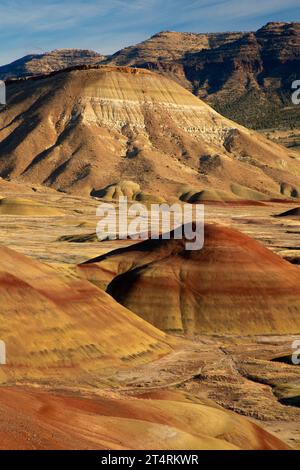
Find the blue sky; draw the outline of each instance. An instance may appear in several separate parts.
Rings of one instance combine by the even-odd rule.
[[[62,2],[55,0],[0,0],[0,64],[2,65],[30,53],[39,53],[59,48],[71,47],[92,49],[105,54],[112,53],[124,47],[141,41],[161,30],[188,31],[196,32],[254,30],[269,21],[299,21],[299,0],[94,0],[90,1],[80,0],[66,0]]]

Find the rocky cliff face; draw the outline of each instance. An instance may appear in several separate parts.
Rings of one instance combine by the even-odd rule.
[[[0,67],[0,79],[5,80],[10,78],[36,75],[40,75],[73,66],[88,64],[95,64],[104,59],[104,56],[99,54],[96,52],[88,50],[74,49],[59,49],[61,50],[56,50],[43,54],[29,55],[7,65]]]
[[[147,70],[122,67],[85,66],[67,71],[55,72],[42,78],[25,79],[8,83],[7,90],[7,108],[0,113],[0,176],[16,178],[22,181],[41,183],[58,190],[80,194],[107,195],[126,191],[140,200],[151,193],[160,198],[178,197],[185,201],[259,199],[277,197],[297,197],[300,193],[300,162],[293,153],[223,117],[184,88],[164,76]]]
[[[300,125],[300,111],[291,103],[291,83],[300,75],[300,23],[271,23],[254,33],[249,33],[234,41],[211,49],[189,54],[184,60],[185,75],[194,85],[195,91],[200,97],[204,98],[218,110],[229,117],[233,118],[246,125],[259,128],[296,125]]]
[[[113,55],[105,60],[104,63],[115,65],[141,67],[159,71],[166,74],[187,88],[192,91],[193,85],[186,76],[185,71],[184,63],[186,55],[192,53],[196,53],[201,50],[208,49],[236,40],[241,37],[244,33],[215,33],[205,34],[187,33],[168,31],[163,31],[137,45],[128,47],[117,52]]]
[[[107,60],[111,63],[156,69],[168,75],[207,101],[220,112],[244,125],[256,128],[266,128],[276,126],[288,127],[300,125],[300,110],[291,104],[291,84],[300,74],[300,23],[269,23],[254,33],[230,33],[196,34],[163,32],[138,45],[120,51]]]

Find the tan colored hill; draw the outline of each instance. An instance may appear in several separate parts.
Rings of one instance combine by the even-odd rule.
[[[6,343],[7,365],[0,368],[0,382],[14,381],[23,382],[34,381],[41,382],[50,378],[55,382],[78,384],[87,383],[91,385],[99,383],[106,369],[113,367],[127,367],[133,364],[152,360],[170,351],[163,333],[154,328],[129,311],[118,304],[109,296],[89,283],[27,257],[7,248],[0,247],[0,268],[0,339]]]
[[[0,67],[0,79],[5,80],[15,78],[39,75],[67,68],[71,66],[83,65],[87,64],[89,65],[98,63],[104,59],[104,56],[94,51],[77,49],[59,49],[41,54],[32,54],[21,58],[9,64]]]
[[[272,252],[256,241],[233,229],[215,225],[206,225],[204,246],[202,250],[186,251],[185,247],[186,239],[175,240],[171,233],[171,240],[146,240],[130,247],[119,249],[94,259],[80,266],[83,275],[100,287],[104,288],[119,302],[162,330],[182,332],[190,334],[271,334],[300,333],[300,274],[299,269]]]
[[[188,191],[192,195],[208,189],[222,190],[222,199],[261,199],[277,197],[297,197],[300,192],[300,164],[296,154],[224,118],[179,85],[161,75],[138,69],[104,67],[92,68],[86,66],[73,70],[51,74],[41,79],[34,79],[12,83],[7,87],[8,105],[0,114],[0,176],[16,178],[20,181],[43,184],[59,190],[82,195],[98,194],[111,185],[122,185],[122,181],[131,181],[135,184],[139,184],[141,193],[151,193],[162,198],[181,197]]]
[[[87,449],[134,450],[163,449],[236,450],[240,449],[257,450],[286,450],[290,447],[256,425],[239,416],[211,404],[191,403],[179,393],[171,392],[148,395],[146,399],[129,397],[121,398],[100,397],[87,399],[72,397],[66,394],[58,395],[27,389],[2,388],[0,396],[0,449],[30,450],[57,449]]]

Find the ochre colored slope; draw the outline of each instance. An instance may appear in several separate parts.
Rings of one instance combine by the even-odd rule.
[[[22,198],[7,197],[0,199],[0,215],[24,216],[43,217],[50,217],[61,216],[64,214],[57,209],[47,206],[42,204],[36,203],[34,201]]]
[[[198,251],[185,251],[186,240],[147,240],[130,247],[117,250],[102,256],[80,266],[82,274],[100,287],[105,288],[116,300],[159,328],[163,330],[184,332],[188,333],[245,334],[298,333],[300,329],[300,270],[281,258],[256,241],[237,231],[226,227],[214,225],[206,225],[204,247]]]
[[[0,449],[113,449],[117,450],[128,449],[229,449],[288,449],[287,445],[254,424],[235,414],[208,405],[187,403],[174,393],[171,400],[160,399],[110,398],[100,397],[89,399],[81,399],[36,391],[13,388],[0,388]]]
[[[133,364],[152,360],[170,351],[163,334],[117,303],[109,296],[89,283],[58,272],[53,268],[6,248],[0,247],[0,339],[6,343],[7,365],[0,367],[0,381],[5,382],[9,380],[16,381],[42,380],[51,377],[64,382],[80,384],[88,380],[90,384],[100,382],[106,368],[113,367],[125,367]]]
[[[99,194],[109,185],[122,185],[122,181],[132,181],[140,185],[141,190],[164,198],[181,196],[185,185],[189,185],[195,193],[208,189],[220,189],[229,200],[249,194],[251,198],[279,197],[285,187],[285,197],[300,195],[300,164],[296,154],[223,117],[184,88],[163,76],[140,69],[106,67],[90,68],[82,67],[39,78],[13,82],[7,85],[7,108],[0,113],[0,176],[15,178],[24,181],[43,184],[57,189],[82,195]],[[245,188],[238,197],[232,189],[232,184],[237,184]],[[256,193],[248,192],[249,188]]]

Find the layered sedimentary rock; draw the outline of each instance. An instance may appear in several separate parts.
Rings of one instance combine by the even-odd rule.
[[[300,23],[269,23],[255,33],[248,33],[235,41],[210,50],[204,50],[186,58],[185,67],[186,76],[195,84],[196,92],[202,98],[206,97],[207,101],[223,114],[247,126],[262,128],[300,126],[300,114],[297,106],[293,105],[291,98],[293,81],[297,79],[300,69]]]
[[[117,52],[102,62],[113,65],[127,66],[131,66],[156,70],[166,74],[191,91],[193,90],[193,85],[188,79],[185,74],[184,61],[187,54],[206,49],[210,49],[236,40],[243,36],[243,33],[188,33],[169,31],[163,31],[154,35],[150,38],[136,45],[127,47]]]
[[[245,199],[244,195],[250,188],[256,199],[259,192],[262,198],[283,197],[297,197],[300,190],[300,161],[292,151],[283,148],[223,117],[179,85],[163,76],[141,69],[81,66],[77,69],[51,74],[42,78],[25,80],[11,83],[7,88],[8,101],[6,109],[0,113],[0,175],[5,178],[15,178],[27,182],[40,183],[59,190],[83,195],[98,194],[110,185],[122,185],[122,180],[139,184],[141,191],[165,198],[172,196],[182,198],[187,183],[195,194],[205,189],[219,189],[230,199],[235,196]]]
[[[144,67],[159,70],[175,79],[200,97],[205,99],[221,113],[247,126],[262,128],[299,126],[300,117],[298,108],[291,103],[291,83],[298,77],[300,68],[300,23],[271,22],[255,32],[233,33],[194,34],[173,32],[162,32],[141,43],[122,50],[107,59],[107,63]]]
[[[94,259],[80,266],[83,275],[100,287],[104,288],[119,302],[162,330],[182,332],[190,334],[245,334],[298,333],[300,329],[300,274],[299,269],[242,233],[226,227],[214,225],[206,225],[204,246],[202,250],[186,251],[186,239],[176,240],[173,233],[170,240],[147,240],[130,247],[120,249]]]
[[[254,449],[258,450],[289,449],[287,445],[258,426],[237,415],[210,404],[200,402],[193,404],[188,399],[176,392],[148,394],[146,398],[121,397],[115,398],[107,396],[86,399],[48,393],[27,389],[2,388],[0,396],[0,449],[32,450],[57,449],[107,449],[111,450],[180,449],[206,449],[223,450]]]
[[[0,339],[6,343],[6,365],[0,367],[0,382],[12,381],[25,382],[34,380],[41,382],[48,377],[56,382],[71,383],[98,383],[106,368],[119,367],[150,360],[168,352],[171,348],[166,344],[164,334],[151,326],[126,309],[116,303],[112,298],[89,283],[27,257],[7,248],[1,247],[0,274],[0,300],[1,304],[0,323]]]

